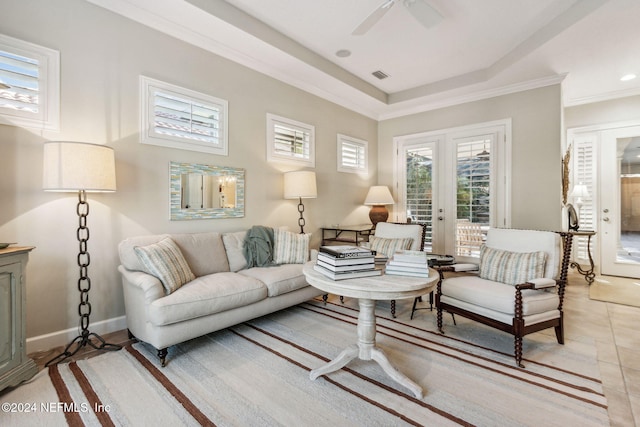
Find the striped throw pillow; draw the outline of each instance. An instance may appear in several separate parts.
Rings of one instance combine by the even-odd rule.
[[[196,279],[178,246],[169,236],[154,244],[140,247],[135,247],[134,250],[148,274],[153,275],[161,281],[167,295],[170,294],[187,282]]]
[[[384,238],[373,236],[369,237],[369,249],[376,251],[377,254],[381,254],[391,258],[396,251],[409,250],[413,242],[413,238]]]
[[[307,262],[309,259],[309,248],[310,234],[299,234],[292,232],[278,229],[274,229],[274,252],[273,256],[275,265],[284,264],[301,264]]]
[[[480,278],[486,279],[511,285],[522,284],[532,279],[544,277],[546,258],[546,253],[542,251],[525,253],[521,252],[513,252],[496,249],[483,246],[480,252],[480,257],[479,274]]]

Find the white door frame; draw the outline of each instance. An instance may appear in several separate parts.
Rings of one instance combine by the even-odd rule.
[[[606,165],[603,156],[608,155],[607,161],[617,150],[617,139],[633,136],[640,136],[640,121],[626,121],[567,129],[567,144],[571,144],[575,138],[583,136],[592,136],[596,146],[594,151],[597,157],[595,167],[595,182],[596,194],[592,195],[594,203],[594,230],[597,234],[596,244],[592,246],[592,255],[596,263],[596,271],[601,274],[630,277],[640,277],[640,266],[636,264],[623,263],[616,260],[618,238],[620,234],[619,207],[620,209],[619,191],[611,191],[612,184],[618,189],[618,185],[604,180],[613,179],[611,174],[618,171],[611,171],[611,165]],[[610,209],[605,213],[602,209]],[[606,148],[610,149],[605,153]],[[615,207],[615,211],[610,210]],[[616,182],[620,180],[616,178]]]

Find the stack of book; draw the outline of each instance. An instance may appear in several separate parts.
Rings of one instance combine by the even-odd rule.
[[[398,275],[418,277],[429,277],[429,268],[427,255],[425,252],[419,251],[404,250],[395,252],[391,259],[387,263],[385,270],[385,274],[392,275]]]
[[[315,270],[334,280],[339,280],[359,277],[363,277],[380,275],[382,271],[375,268],[375,251],[355,246],[344,245],[342,246],[320,246],[317,261],[314,267]]]

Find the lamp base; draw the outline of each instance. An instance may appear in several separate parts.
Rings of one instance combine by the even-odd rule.
[[[89,332],[89,330],[83,330],[82,333],[69,343],[65,349],[61,353],[50,360],[45,364],[45,368],[51,365],[60,363],[73,356],[83,347],[89,346],[97,350],[114,351],[120,350],[123,346],[108,343],[100,336],[98,334]],[[99,343],[94,343],[91,339],[93,336]],[[71,352],[70,349],[76,343],[76,347]]]
[[[369,217],[371,221],[374,226],[379,222],[386,222],[389,216],[389,213],[387,209],[384,205],[373,205],[369,213]]]

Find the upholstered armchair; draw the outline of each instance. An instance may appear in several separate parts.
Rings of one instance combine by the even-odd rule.
[[[522,344],[524,335],[553,327],[559,344],[564,344],[563,317],[563,300],[571,248],[572,235],[568,233],[543,231],[504,229],[490,229],[481,252],[478,272],[474,275],[462,274],[446,278],[447,272],[456,271],[456,265],[439,268],[440,278],[436,292],[437,324],[439,331],[443,333],[443,311],[474,320],[514,335],[514,349],[516,365],[522,368]]]

